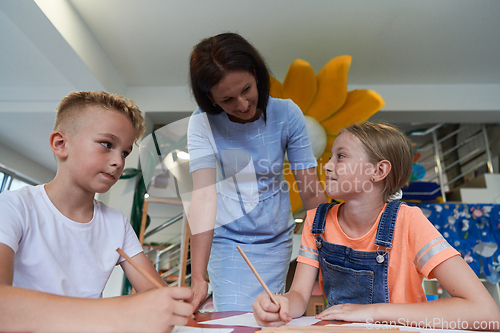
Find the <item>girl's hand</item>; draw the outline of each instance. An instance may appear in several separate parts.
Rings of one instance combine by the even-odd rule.
[[[264,326],[281,326],[291,321],[293,319],[289,314],[289,302],[287,298],[283,296],[279,295],[274,295],[274,297],[277,301],[279,305],[274,304],[268,294],[262,292],[253,303],[253,313],[256,320],[259,325]]]
[[[339,320],[353,322],[366,322],[368,319],[373,318],[373,304],[353,304],[347,303],[343,304],[334,305],[325,310],[316,316],[317,319],[326,320]]]

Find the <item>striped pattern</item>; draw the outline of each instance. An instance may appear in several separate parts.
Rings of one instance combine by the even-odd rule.
[[[430,241],[424,246],[419,250],[414,259],[414,262],[420,272],[424,266],[432,257],[452,246],[441,236]]]
[[[303,246],[302,244],[299,249],[299,255],[316,261],[319,261],[318,256],[318,251],[315,249]]]

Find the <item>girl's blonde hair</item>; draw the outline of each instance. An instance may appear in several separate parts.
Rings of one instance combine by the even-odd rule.
[[[398,192],[408,181],[411,175],[413,160],[413,151],[410,140],[398,129],[390,125],[366,122],[361,124],[353,124],[341,130],[339,134],[345,131],[352,133],[361,141],[370,159],[371,163],[375,164],[383,160],[388,160],[391,164],[391,170],[385,179],[385,186],[382,193],[384,201],[388,201],[390,196]]]

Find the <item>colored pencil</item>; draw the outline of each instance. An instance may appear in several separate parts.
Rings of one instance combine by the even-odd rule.
[[[254,267],[240,246],[237,246],[237,249],[240,253],[254,274],[266,292],[270,297],[273,302],[274,303],[279,306],[279,304],[267,286]]]
[[[117,247],[116,251],[141,274],[158,288],[161,288],[166,287],[161,284],[156,280],[148,273],[141,267],[134,262],[122,249],[118,248]],[[196,320],[194,315],[190,315],[193,320]]]
[[[122,249],[118,248],[115,250],[129,263],[140,273],[158,288],[160,288],[165,287],[162,285],[141,267],[134,262]]]

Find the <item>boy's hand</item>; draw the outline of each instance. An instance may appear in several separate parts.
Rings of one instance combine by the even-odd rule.
[[[208,283],[203,279],[199,280],[192,280],[191,291],[192,289],[193,294],[192,298],[190,302],[193,307],[193,312],[197,311],[197,310],[201,303],[205,301],[207,296],[208,288]]]
[[[365,322],[369,318],[373,318],[373,312],[372,314],[373,305],[361,304],[353,304],[348,303],[344,304],[340,304],[334,305],[315,316],[317,319],[326,320],[339,320],[353,322]]]
[[[279,306],[273,303],[271,299],[268,294],[262,292],[252,304],[253,308],[253,313],[256,320],[259,325],[264,326],[281,326],[287,323],[293,319],[289,314],[289,302],[287,298],[283,296],[277,295],[273,295],[279,304]]]
[[[175,325],[185,325],[193,312],[193,308],[191,304],[186,301],[192,297],[192,293],[189,288],[165,287],[164,288],[154,289],[147,292],[136,294],[127,299],[126,306],[122,314],[123,324],[123,332],[170,332]]]

